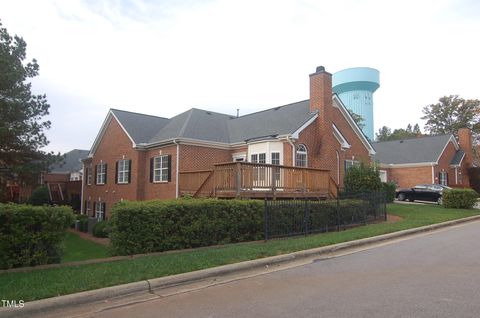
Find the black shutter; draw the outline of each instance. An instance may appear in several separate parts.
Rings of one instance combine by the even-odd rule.
[[[83,211],[86,215],[87,211],[87,200],[84,200],[84,211]]]
[[[92,217],[95,217],[96,207],[96,201],[93,202]]]
[[[446,176],[445,180],[446,178],[446,184],[444,184],[448,186],[449,183],[448,182],[448,173],[445,173],[445,178]]]
[[[118,167],[119,163],[120,162],[116,161],[115,174],[115,184],[119,183],[118,182]]]
[[[102,209],[103,213],[102,220],[105,220],[106,216],[106,204],[104,201],[102,204]]]
[[[154,169],[154,158],[150,158],[150,183],[154,182],[153,181]]]
[[[171,170],[172,172],[171,163],[171,157],[173,156],[169,155],[167,156],[168,160],[167,158],[168,162],[167,160],[168,170],[168,182],[171,182]]]
[[[132,160],[129,160],[128,165],[128,178],[127,182],[130,183],[131,181],[131,174]]]
[[[95,186],[97,183],[97,173],[98,165],[95,165],[95,169],[94,182]]]
[[[106,163],[104,164],[105,166],[105,180],[104,184],[107,184],[107,174],[108,168],[107,170],[108,167]]]
[[[441,184],[441,172],[439,172],[438,175],[438,180],[437,184]]]

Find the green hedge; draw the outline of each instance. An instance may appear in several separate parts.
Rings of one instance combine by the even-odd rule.
[[[93,236],[103,238],[107,238],[109,233],[109,225],[108,221],[100,221],[93,226],[93,228],[92,232]]]
[[[114,253],[120,255],[125,255],[196,247],[255,240],[261,239],[263,230],[263,202],[252,200],[233,200],[196,199],[192,200],[178,200],[131,202],[126,201],[120,202],[112,208],[111,227],[110,237]]]
[[[65,237],[66,231],[74,219],[73,213],[70,207],[62,206],[58,207],[44,206],[34,206],[22,204],[0,204],[0,269],[6,269],[14,267],[31,266],[60,262],[62,253],[62,244]]]
[[[386,195],[386,201],[387,203],[391,203],[394,201],[396,192],[396,184],[392,182],[382,182],[382,188]]]
[[[442,195],[443,201],[443,206],[447,208],[472,209],[475,204],[477,200],[478,195],[474,190],[470,189],[453,189],[449,190],[444,190]]]

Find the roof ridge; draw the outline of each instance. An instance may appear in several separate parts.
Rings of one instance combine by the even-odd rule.
[[[182,127],[179,132],[179,137],[183,136],[184,133],[188,124],[195,109],[196,108],[192,108],[189,110],[189,114],[188,114],[186,119],[183,124]]]
[[[282,108],[288,106],[292,106],[292,105],[304,102],[309,101],[309,99],[305,99],[307,100],[303,100],[279,106],[273,107],[255,112],[247,114],[237,117],[232,118],[233,120],[243,118],[249,116],[258,114],[264,112],[269,111],[275,109]]]
[[[114,108],[110,108],[111,111],[118,111],[133,114],[152,117],[163,119],[169,120],[169,118],[153,115],[147,114],[136,112],[128,111]]]
[[[419,137],[400,138],[400,139],[384,141],[376,141],[373,143],[384,143],[393,142],[406,141],[423,139],[428,138],[440,137],[449,136],[449,137],[453,135],[454,134],[441,134],[437,135],[423,135]]]

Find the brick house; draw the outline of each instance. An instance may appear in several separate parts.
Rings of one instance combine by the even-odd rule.
[[[87,150],[74,149],[64,154],[64,159],[60,162],[50,166],[50,171],[41,174],[41,183],[47,186],[49,193],[50,201],[55,204],[63,204],[68,203],[72,205],[74,209],[79,210],[80,208],[83,171],[83,165],[82,160],[88,157],[89,151]]]
[[[473,159],[472,148],[472,134],[469,128],[463,128],[458,130],[458,141],[453,134],[434,136],[428,136],[417,138],[384,142],[377,142],[373,144],[376,152],[372,159],[379,164],[382,181],[388,181],[395,182],[397,186],[402,188],[412,187],[418,184],[441,184],[456,187],[469,187],[468,168],[472,166]]]
[[[237,117],[194,108],[169,119],[114,109],[110,110],[92,146],[88,158],[84,160],[84,174],[82,208],[83,213],[100,218],[108,218],[111,205],[120,200],[139,200],[176,198],[187,194],[197,197],[293,197],[322,197],[335,196],[338,187],[342,187],[345,169],[360,161],[369,162],[375,151],[352,118],[338,96],[332,93],[332,75],[319,66],[314,74],[310,74],[310,99]]]

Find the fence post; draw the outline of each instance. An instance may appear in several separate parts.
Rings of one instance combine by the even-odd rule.
[[[264,200],[264,241],[266,242],[268,239],[268,203],[266,197]]]
[[[304,235],[306,236],[308,233],[308,215],[308,205],[307,200],[308,199],[304,198]]]
[[[337,232],[341,231],[340,230],[340,213],[339,209],[340,211],[339,202],[339,196],[337,196],[336,201],[336,206],[335,208],[336,212],[337,226]]]
[[[382,197],[383,202],[384,221],[387,221],[387,216],[386,201],[386,192],[383,192]]]

